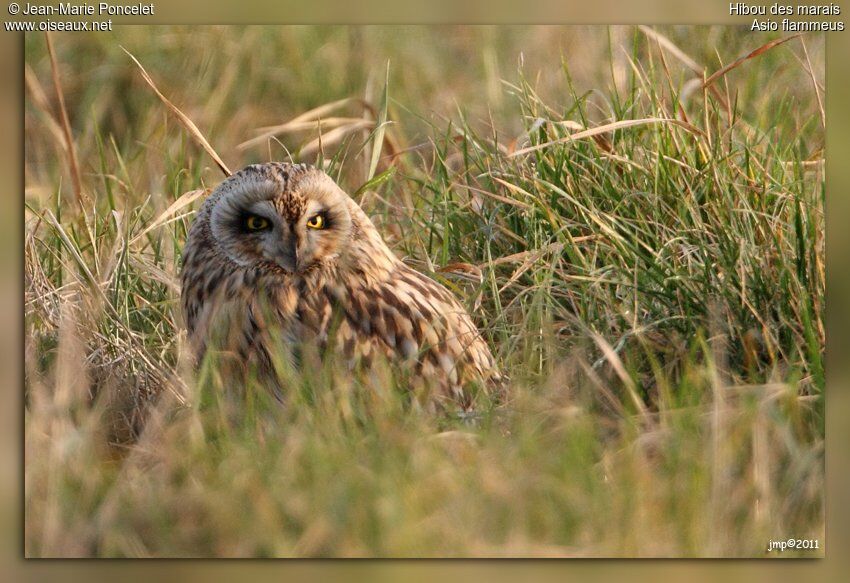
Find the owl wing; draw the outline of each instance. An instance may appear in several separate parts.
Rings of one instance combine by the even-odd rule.
[[[415,376],[440,392],[462,403],[469,401],[469,386],[475,384],[486,389],[501,379],[490,351],[465,309],[451,293],[435,281],[398,262],[387,278],[372,283],[362,277],[354,277],[327,293],[330,302],[335,298],[346,315],[336,332],[341,350],[348,357],[368,365],[376,354],[382,354],[392,361],[401,360],[414,370]]]

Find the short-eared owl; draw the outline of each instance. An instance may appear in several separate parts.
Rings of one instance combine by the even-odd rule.
[[[183,255],[182,302],[191,343],[199,360],[211,345],[223,346],[242,367],[272,378],[281,356],[295,365],[305,344],[324,354],[330,349],[350,367],[369,367],[377,355],[408,371],[412,390],[426,385],[429,395],[469,408],[474,387],[486,390],[503,381],[489,349],[463,307],[446,288],[396,259],[362,209],[323,172],[305,164],[270,163],[249,166],[223,181],[206,200],[193,223]]]

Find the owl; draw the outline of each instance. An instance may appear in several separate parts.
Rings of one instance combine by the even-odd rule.
[[[329,352],[349,369],[368,370],[378,359],[404,370],[412,391],[427,394],[428,402],[471,409],[476,394],[503,390],[504,380],[488,347],[461,303],[442,285],[407,266],[393,254],[363,210],[325,172],[305,164],[269,163],[249,166],[224,180],[205,200],[191,227],[182,260],[182,303],[190,344],[199,361],[212,346],[229,354],[242,370],[252,370],[285,399],[286,388],[278,384],[280,362],[297,368],[306,350],[325,356]]]

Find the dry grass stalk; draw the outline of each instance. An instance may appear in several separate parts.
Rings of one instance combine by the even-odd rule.
[[[508,155],[508,157],[515,157],[547,148],[557,144],[561,144],[586,138],[613,131],[620,129],[642,125],[662,123],[666,123],[679,126],[696,135],[704,135],[703,132],[694,126],[678,119],[662,118],[643,118],[645,119],[623,120],[599,126],[571,134],[565,137],[520,149]]]
[[[187,129],[189,133],[196,141],[212,158],[226,176],[230,176],[232,173],[228,167],[216,152],[193,121],[187,116],[160,92],[153,80],[135,56],[122,47],[122,49],[134,62],[139,68],[144,79],[159,98],[175,115],[182,125]]]
[[[757,48],[746,55],[736,60],[730,64],[722,68],[711,75],[703,82],[703,86],[708,87],[715,81],[748,60],[754,58],[775,47],[785,43],[802,35],[799,33],[769,42]]]
[[[64,93],[59,77],[58,66],[50,33],[46,32],[45,37],[50,59],[54,86],[59,104],[62,130],[64,135],[65,143],[65,148],[68,158],[68,162],[72,178],[76,207],[81,210],[83,205],[83,197],[81,180],[75,147],[71,131],[70,124],[64,97]]]

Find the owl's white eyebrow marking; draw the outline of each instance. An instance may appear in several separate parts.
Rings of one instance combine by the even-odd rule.
[[[304,211],[304,216],[308,218],[316,215],[322,213],[329,213],[330,211],[329,206],[320,201],[315,199],[308,199]]]
[[[270,200],[261,200],[259,201],[255,201],[241,207],[241,210],[261,216],[265,218],[271,218],[276,215],[274,206]]]

